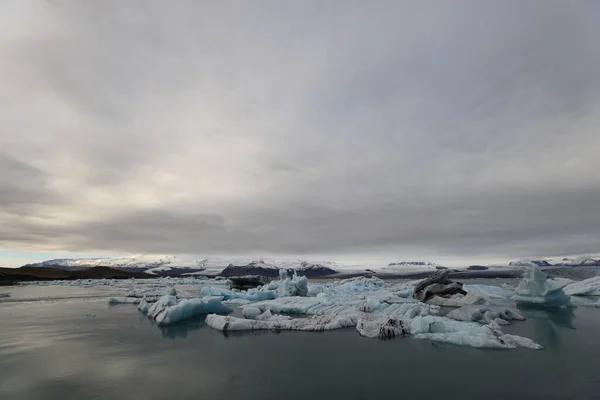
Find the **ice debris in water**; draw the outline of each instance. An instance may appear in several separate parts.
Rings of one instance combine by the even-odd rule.
[[[508,349],[521,346],[535,348],[542,348],[529,339],[503,333],[499,325],[523,318],[520,314],[513,310],[493,305],[493,299],[503,299],[513,293],[507,290],[487,285],[463,285],[451,282],[429,282],[442,287],[423,286],[434,296],[428,296],[425,304],[412,296],[417,292],[414,287],[423,281],[391,282],[372,277],[363,277],[323,282],[309,282],[306,277],[290,276],[284,270],[278,279],[257,288],[241,291],[231,290],[210,280],[203,281],[211,286],[202,287],[199,299],[171,287],[178,282],[160,279],[138,285],[132,281],[120,286],[132,297],[115,297],[110,301],[114,304],[139,301],[138,309],[160,325],[171,324],[201,314],[209,314],[206,320],[207,326],[224,331],[265,330],[289,330],[318,331],[354,327],[362,336],[385,339],[405,336],[476,347],[491,347]],[[224,302],[240,306],[243,317],[222,316],[232,310]],[[456,309],[445,316],[440,316],[440,305],[469,306]],[[472,305],[482,301],[490,304]]]
[[[369,278],[356,278],[358,279],[309,285],[309,291],[317,294],[310,297],[295,297],[287,296],[241,306],[244,318],[229,316],[208,315],[206,322],[208,326],[222,331],[283,330],[322,331],[354,326],[361,336],[385,339],[406,336],[468,346],[510,349],[518,347],[541,349],[540,345],[527,338],[504,334],[499,324],[507,324],[511,321],[524,319],[522,315],[515,310],[503,307],[481,306],[472,306],[456,309],[446,316],[439,316],[440,308],[435,305],[427,304],[399,297],[395,293],[411,290],[414,283],[386,284],[375,279],[371,283]],[[295,313],[303,317],[291,318]]]
[[[570,297],[563,292],[563,287],[568,283],[564,281],[555,281],[547,279],[547,276],[538,266],[530,265],[525,268],[523,278],[515,290],[515,295],[511,298],[516,301],[518,305],[522,305],[546,307],[566,307],[571,306]]]

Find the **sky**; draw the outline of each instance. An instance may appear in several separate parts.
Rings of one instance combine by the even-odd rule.
[[[183,254],[246,254],[310,257],[422,259],[451,263],[600,252],[600,23],[600,3],[591,1],[533,0],[384,1],[227,1],[61,1],[7,0],[0,3],[0,262],[13,266],[24,260],[69,255]]]

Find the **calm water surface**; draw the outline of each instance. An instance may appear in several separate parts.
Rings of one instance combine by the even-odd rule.
[[[108,306],[105,298],[113,293],[111,287],[83,288],[27,286],[0,290],[11,292],[11,301],[0,303],[0,399],[112,399],[396,399],[401,398],[442,399],[600,399],[600,309],[580,307],[571,312],[524,311],[529,320],[505,328],[505,331],[530,337],[545,346],[545,350],[483,350],[444,345],[409,338],[386,341],[363,339],[352,329],[321,333],[296,332],[226,335],[205,326],[202,318],[166,329],[155,327],[131,305]],[[26,301],[41,297],[47,300]]]

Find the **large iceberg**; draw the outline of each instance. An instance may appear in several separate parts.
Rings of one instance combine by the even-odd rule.
[[[245,292],[241,292],[229,290],[221,287],[209,286],[202,288],[201,293],[200,291],[201,296],[219,296],[226,300],[239,299],[251,301],[260,301],[274,299],[276,296],[276,292],[269,290],[265,290],[251,289]]]
[[[571,306],[570,298],[562,289],[568,284],[564,280],[556,281],[547,279],[547,276],[536,264],[525,267],[523,278],[515,290],[515,294],[512,298],[518,305],[548,307],[566,307]]]
[[[467,292],[463,287],[463,283],[451,281],[448,277],[450,270],[440,270],[418,283],[414,288],[414,292],[413,297],[418,300],[430,304],[449,307],[459,307],[467,305],[481,304],[485,303],[485,299],[475,292]]]
[[[566,285],[563,290],[567,295],[578,296],[600,296],[600,276],[596,276],[591,278],[576,282],[571,282]]]
[[[222,303],[222,297],[218,296],[213,296],[201,298],[177,300],[175,294],[167,294],[151,305],[144,300],[139,304],[138,309],[144,313],[159,325],[166,325],[185,320],[198,315],[216,313],[228,313],[233,310]]]
[[[487,324],[494,322],[500,325],[510,324],[510,321],[515,320],[525,320],[524,316],[516,310],[510,308],[502,307],[478,306],[466,306],[452,310],[444,317],[460,321],[469,321],[478,322],[483,324]]]
[[[281,318],[271,318],[260,320],[246,319],[234,317],[212,314],[207,316],[206,320],[206,324],[215,329],[222,331],[242,331],[265,330],[273,330],[277,331],[284,330],[311,331],[322,331],[338,329],[345,327],[355,326],[357,321],[355,315],[327,315],[313,316],[306,318],[283,319]]]

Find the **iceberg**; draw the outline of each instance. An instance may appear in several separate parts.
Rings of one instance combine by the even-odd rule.
[[[184,299],[178,302],[176,296],[167,294],[162,297],[155,303],[149,306],[145,299],[139,304],[138,309],[145,313],[159,325],[166,325],[188,319],[201,314],[218,313],[228,313],[233,310],[222,303],[223,297],[215,296],[193,299]]]
[[[427,278],[418,283],[414,288],[414,292],[413,297],[418,300],[426,303],[440,306],[453,307],[459,307],[467,305],[480,304],[485,304],[485,299],[473,291],[469,292],[464,290],[462,283],[452,281],[448,278],[449,270],[445,269],[436,272]]]
[[[278,293],[280,297],[287,296],[297,296],[304,297],[308,295],[308,279],[304,276],[298,276],[294,271],[294,275],[290,278],[287,271],[283,269],[279,270],[279,274]]]
[[[478,322],[484,324],[488,324],[493,321],[501,325],[509,324],[513,320],[517,320],[522,321],[526,318],[516,310],[509,308],[501,308],[503,307],[494,308],[486,306],[467,306],[455,309],[446,314],[444,317],[459,321],[469,321]]]
[[[201,296],[220,296],[225,300],[229,300],[238,299],[252,301],[260,301],[274,299],[276,296],[276,292],[269,290],[263,290],[251,289],[246,292],[238,292],[222,288],[220,287],[208,286],[203,288],[200,293]]]
[[[329,315],[313,316],[306,318],[282,319],[279,318],[275,319],[271,318],[263,320],[255,320],[211,314],[206,317],[206,324],[215,329],[226,332],[233,331],[275,330],[276,331],[288,330],[303,331],[323,331],[339,329],[345,327],[355,326],[357,322],[356,317],[352,315]]]
[[[261,314],[261,310],[259,308],[255,307],[243,307],[242,312],[243,316],[247,319],[257,319],[257,317]]]
[[[571,306],[570,298],[563,290],[567,283],[563,280],[559,281],[548,280],[546,275],[536,264],[525,267],[523,278],[515,290],[515,294],[512,298],[518,305],[540,307],[566,307]]]
[[[464,289],[468,292],[474,292],[483,297],[490,299],[508,299],[514,295],[513,290],[509,290],[506,288],[491,285],[473,284],[468,285],[464,285]]]
[[[108,304],[112,305],[121,304],[139,304],[142,300],[143,299],[131,297],[110,297],[108,300]]]
[[[580,281],[568,283],[563,289],[565,294],[573,296],[600,296],[600,276],[596,276],[591,278]]]

